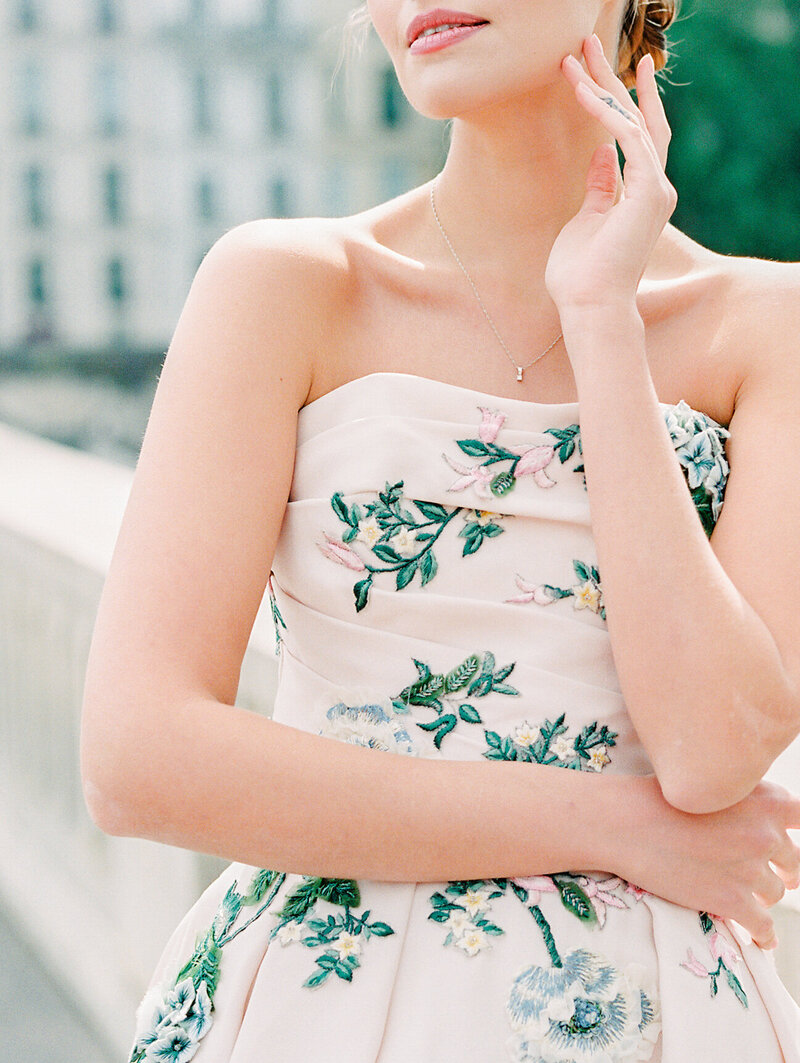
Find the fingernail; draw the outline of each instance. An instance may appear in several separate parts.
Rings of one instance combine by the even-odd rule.
[[[593,33],[591,39],[594,45],[601,51],[603,51],[602,43],[599,37],[596,33]]]

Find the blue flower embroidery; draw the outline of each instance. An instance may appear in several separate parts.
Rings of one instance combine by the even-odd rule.
[[[356,706],[349,706],[341,702],[326,710],[326,722],[320,734],[353,744],[385,751],[415,756],[417,752],[407,730],[397,719],[396,715],[390,705],[385,708],[378,704],[367,704]]]
[[[583,949],[576,949],[562,957],[562,965],[547,967],[532,966],[519,974],[513,984],[506,1010],[514,1033],[509,1044],[513,1063],[587,1063],[600,1059],[649,1060],[660,1032],[660,1022],[654,994],[647,993],[640,982],[643,969],[632,967],[624,974],[602,957]]]

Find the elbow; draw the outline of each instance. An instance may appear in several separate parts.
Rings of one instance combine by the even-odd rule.
[[[82,780],[84,801],[90,817],[93,822],[103,833],[114,836],[130,836],[136,834],[131,825],[131,809],[119,801],[118,797],[105,785],[97,781],[97,776],[88,774],[84,769],[82,773]]]
[[[735,785],[729,780],[697,779],[687,780],[681,772],[663,775],[657,775],[663,796],[669,805],[679,811],[695,815],[715,813],[732,806],[745,798],[757,786],[758,778],[750,784],[743,784],[742,779],[734,780]]]
[[[101,831],[112,836],[139,836],[142,811],[139,798],[148,789],[142,778],[136,779],[138,758],[132,752],[142,746],[127,728],[124,733],[110,722],[107,713],[93,711],[85,702],[81,734],[81,778],[84,801],[90,818]]]
[[[715,813],[736,804],[748,796],[761,780],[769,766],[770,760],[759,756],[742,757],[740,749],[728,759],[722,750],[706,751],[706,756],[694,757],[687,756],[653,765],[664,799],[676,810],[696,815]]]

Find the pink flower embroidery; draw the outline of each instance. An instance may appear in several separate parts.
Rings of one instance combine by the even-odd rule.
[[[494,443],[499,432],[507,418],[507,414],[484,407],[478,407],[482,415],[482,420],[478,430],[479,436],[482,442],[489,444]]]
[[[442,455],[448,463],[460,476],[447,490],[451,492],[460,491],[474,485],[476,494],[484,498],[492,498],[490,486],[495,474],[491,470],[490,466],[478,465],[472,467],[466,466],[452,459],[447,454]]]
[[[614,908],[623,909],[627,907],[622,899],[611,892],[623,884],[617,876],[599,881],[582,875],[577,882],[589,898],[597,916],[599,926],[603,928],[606,918],[606,905]]]
[[[687,952],[687,959],[681,962],[680,966],[700,978],[707,978],[709,975],[709,971],[695,956],[690,947]]]
[[[648,891],[643,889],[632,883],[628,882],[625,888],[625,892],[634,896],[634,898],[638,903],[644,895],[649,895]]]
[[[554,447],[547,445],[537,445],[529,446],[524,445],[507,448],[515,453],[519,453],[521,457],[514,470],[514,474],[517,478],[524,475],[532,475],[535,482],[539,487],[546,488],[554,486],[556,482],[546,474],[545,469],[553,460],[555,453]]]
[[[722,959],[723,963],[728,967],[734,966],[738,964],[740,958],[738,953],[724,938],[718,931],[714,931],[708,938],[709,949],[714,960]]]
[[[365,571],[366,567],[363,561],[349,546],[339,539],[333,537],[323,531],[326,543],[317,542],[318,547],[327,558],[354,571]]]
[[[557,893],[558,889],[550,876],[531,876],[529,877],[512,878],[511,881],[521,888],[527,890],[529,894],[528,898],[528,902],[539,905],[542,893]]]
[[[513,603],[526,604],[532,602],[541,605],[551,604],[555,599],[548,591],[545,585],[535,585],[525,580],[517,573],[515,580],[518,587],[523,593],[522,594],[505,600],[508,603]]]

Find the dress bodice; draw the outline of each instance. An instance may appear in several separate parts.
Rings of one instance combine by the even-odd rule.
[[[499,397],[413,375],[374,372],[335,389],[300,410],[294,478],[273,566],[275,604],[282,646],[282,672],[275,718],[324,733],[332,731],[329,712],[337,703],[349,709],[350,727],[359,707],[378,706],[384,735],[402,732],[401,750],[426,755],[536,757],[568,767],[650,770],[624,708],[612,656],[583,468],[577,403],[545,404]],[[665,421],[700,514],[709,532],[721,506],[728,466],[723,452],[727,429],[683,403],[663,406]],[[294,671],[308,693],[310,673],[315,677],[319,701],[298,700]],[[362,712],[365,742],[379,733]]]

